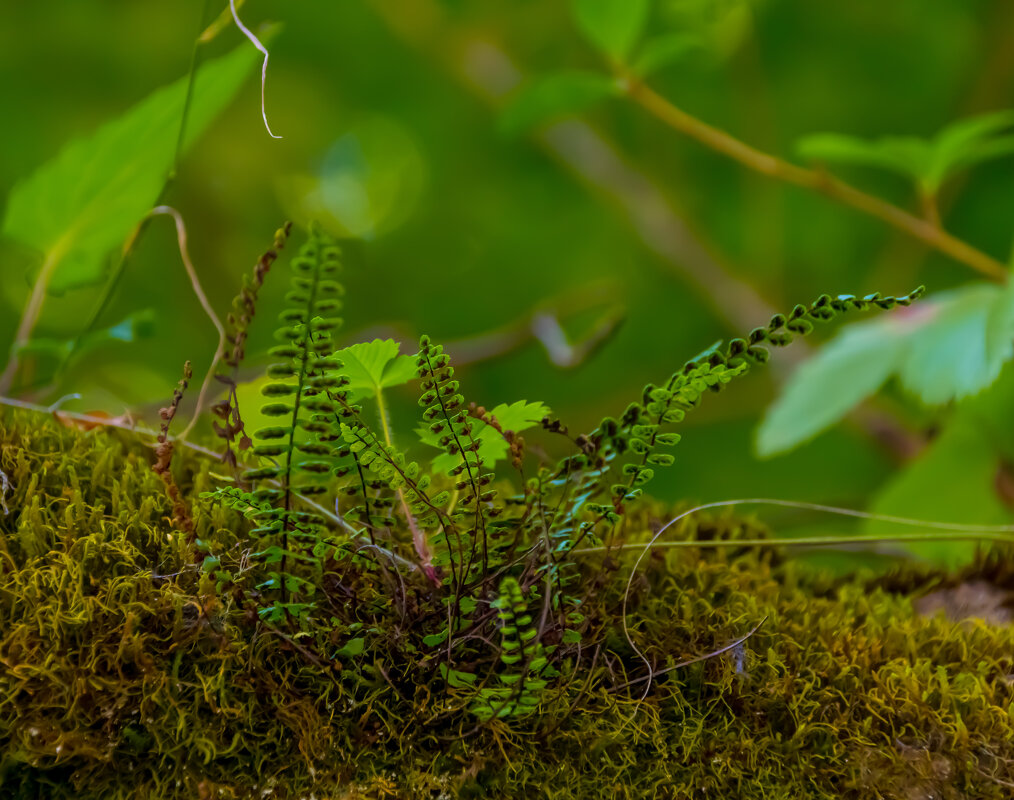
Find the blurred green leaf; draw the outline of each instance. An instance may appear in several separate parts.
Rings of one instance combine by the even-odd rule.
[[[871,166],[900,173],[916,182],[926,194],[935,195],[949,176],[975,164],[1014,153],[1014,135],[999,135],[1014,126],[1014,111],[1001,111],[952,123],[931,140],[909,137],[883,137],[872,141],[839,134],[815,134],[801,139],[796,146],[800,156],[810,160]]]
[[[1002,288],[989,284],[974,284],[938,297],[926,310],[928,315],[920,326],[910,332],[910,345],[900,371],[902,384],[925,404],[932,405],[941,404],[974,394],[989,386],[998,376],[1003,364],[1014,352],[1014,344],[1010,335],[1001,347],[996,342],[990,349],[987,336],[988,322],[995,306],[1007,303],[1008,294]]]
[[[997,460],[988,439],[969,420],[958,418],[948,424],[943,432],[913,463],[891,480],[869,508],[871,513],[945,522],[989,524],[1006,522],[1007,516],[993,489]],[[923,558],[955,566],[970,561],[976,550],[976,542],[954,541],[910,545],[905,548]],[[862,528],[872,535],[886,535],[903,532],[909,535],[919,529],[880,521],[869,521]]]
[[[935,191],[950,174],[978,163],[1014,153],[1014,136],[996,136],[1014,126],[1014,110],[1005,110],[955,122],[943,130],[934,140],[932,159],[925,179],[930,188]]]
[[[536,426],[550,413],[550,409],[541,402],[529,402],[522,400],[509,404],[501,404],[492,409],[491,413],[497,419],[504,431],[520,432]],[[477,454],[487,468],[492,468],[495,463],[507,457],[508,445],[498,431],[483,422],[476,421],[471,435],[481,443]],[[444,453],[432,458],[432,467],[435,472],[449,473],[461,463],[461,456]],[[436,448],[443,449],[439,443],[440,436],[424,427],[417,430],[421,441]]]
[[[916,179],[928,172],[931,161],[931,148],[927,142],[913,137],[886,137],[871,141],[840,134],[824,133],[806,136],[797,143],[797,151],[801,157],[808,160],[875,167],[895,172],[907,177]]]
[[[632,66],[632,70],[639,78],[646,78],[661,69],[681,59],[686,55],[701,47],[700,39],[694,35],[683,33],[668,33],[648,40],[640,49]]]
[[[341,372],[351,381],[346,387],[353,401],[368,397],[375,397],[383,389],[404,384],[417,377],[414,357],[399,354],[400,346],[393,340],[376,340],[371,342],[356,344],[335,353],[335,357],[342,361],[344,366]]]
[[[846,327],[793,375],[782,395],[770,407],[757,433],[757,453],[767,457],[789,450],[840,420],[849,410],[876,391],[893,374],[899,378],[904,388],[916,395],[925,405],[938,405],[973,395],[991,385],[1014,354],[1014,290],[992,284],[975,283],[884,317]]]
[[[117,324],[107,328],[94,330],[81,339],[75,348],[75,339],[34,338],[15,348],[19,354],[33,354],[51,356],[61,361],[72,355],[80,356],[108,342],[115,341],[131,343],[152,335],[154,328],[155,311],[151,309],[145,309],[129,315]]]
[[[876,392],[900,366],[906,348],[904,339],[890,335],[885,320],[849,325],[796,371],[783,392],[767,411],[757,432],[756,449],[760,456],[767,457],[788,451],[840,421],[852,408]]]
[[[618,89],[614,80],[602,74],[575,71],[560,73],[543,78],[523,89],[501,114],[500,127],[503,132],[510,135],[516,135],[544,123],[563,116],[580,112],[617,93]]]
[[[649,0],[572,0],[572,8],[577,26],[590,43],[605,54],[619,61],[623,61],[637,43],[643,32],[647,20],[649,9]]]
[[[996,489],[1001,461],[1014,462],[1014,433],[1009,424],[1010,410],[1014,402],[1014,370],[1009,366],[990,389],[961,403],[939,437],[930,444],[921,455],[890,481],[875,499],[870,510],[878,514],[968,524],[1003,524],[1011,521],[1011,512]],[[919,557],[955,566],[971,561],[978,545],[973,541],[952,541],[911,545],[905,548]],[[872,534],[880,535],[918,530],[909,526],[901,527],[890,522],[870,520],[862,528]]]
[[[156,92],[89,137],[72,141],[54,158],[12,189],[1,233],[42,252],[52,274],[48,287],[53,293],[95,283],[102,278],[104,256],[123,241],[153,205],[171,170],[188,81],[184,78]],[[255,50],[244,44],[225,56],[202,65],[197,77],[188,121],[186,143],[191,143],[236,93],[258,56]]]

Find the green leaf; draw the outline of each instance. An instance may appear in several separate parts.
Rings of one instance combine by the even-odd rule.
[[[540,79],[521,90],[502,113],[499,122],[501,131],[509,135],[517,135],[537,126],[567,115],[571,115],[585,110],[605,99],[618,93],[617,83],[607,76],[596,73],[573,71],[560,73]]]
[[[105,125],[89,137],[70,142],[52,159],[15,187],[9,197],[2,233],[43,253],[45,270],[50,273],[49,289],[54,292],[96,283],[102,276],[105,255],[124,240],[155,202],[171,170],[187,85],[186,77],[169,86],[158,90],[117,119]],[[187,128],[186,144],[191,144],[235,94],[259,56],[246,42],[228,55],[204,64],[197,75]]]
[[[668,33],[648,40],[639,51],[632,67],[634,74],[643,79],[664,68],[678,61],[688,54],[701,47],[700,39],[693,35],[685,33]]]
[[[911,331],[909,348],[900,370],[900,378],[904,386],[928,405],[941,404],[977,393],[989,385],[997,378],[1003,365],[1014,353],[1014,340],[1009,336],[1003,341],[994,341],[991,347],[987,334],[995,307],[1009,301],[1010,292],[991,284],[974,284],[939,296],[918,311],[922,318],[922,325]],[[1004,327],[1001,323],[992,335],[999,338]],[[1005,330],[1010,333],[1009,322]]]
[[[892,171],[918,181],[929,169],[932,157],[930,144],[915,137],[887,137],[871,141],[839,134],[828,133],[806,136],[797,143],[797,151],[802,158],[816,161],[870,166]]]
[[[445,662],[439,663],[439,670],[442,676],[449,686],[453,688],[468,688],[473,687],[477,679],[477,675],[448,668]]]
[[[345,364],[341,371],[351,382],[345,387],[350,393],[350,398],[353,402],[366,397],[376,397],[381,390],[404,384],[416,378],[415,360],[411,356],[399,355],[399,344],[393,340],[378,340],[366,343],[360,343],[336,352],[334,356]]]
[[[606,55],[618,61],[624,61],[642,35],[647,21],[650,6],[648,0],[572,0],[572,11],[578,28],[590,43]]]
[[[924,180],[933,192],[952,174],[975,164],[1014,153],[1014,135],[996,136],[1001,132],[1009,130],[1014,124],[1014,110],[1005,110],[958,121],[948,126],[935,137],[932,147],[932,158]]]
[[[501,404],[492,409],[490,413],[496,417],[504,431],[520,432],[536,426],[550,413],[550,409],[541,402],[529,402],[522,400],[509,404]],[[495,463],[506,458],[508,450],[508,445],[499,432],[490,426],[476,420],[472,433],[473,437],[480,441],[478,457],[482,459],[485,468],[492,468]],[[444,453],[433,458],[431,462],[432,469],[437,472],[449,473],[461,463],[461,456]],[[417,430],[423,443],[440,448],[439,438],[447,433],[435,434],[426,427]]]
[[[872,141],[838,134],[816,134],[803,138],[797,145],[798,152],[803,158],[834,163],[845,163],[876,167],[900,173],[918,183],[925,194],[935,195],[946,180],[957,172],[978,163],[1014,153],[1014,136],[1006,132],[1014,126],[1014,111],[1006,110],[954,122],[929,140],[912,137],[883,137]]]
[[[443,643],[447,638],[450,631],[446,628],[435,634],[426,635],[423,639],[423,644],[428,647],[434,647]]]
[[[365,650],[365,637],[358,637],[350,640],[342,647],[335,652],[335,658],[349,658],[359,656],[363,654]]]
[[[151,336],[153,332],[155,314],[152,309],[145,309],[129,315],[120,322],[110,327],[92,331],[80,340],[75,351],[75,339],[34,338],[15,349],[20,354],[35,354],[50,355],[62,360],[72,354],[80,356],[104,344],[114,341],[132,343]]]
[[[893,335],[887,324],[889,320],[880,319],[873,322],[856,324],[843,328],[841,333],[801,366],[792,377],[783,393],[767,411],[757,433],[756,450],[760,456],[769,457],[789,450],[818,434],[840,420],[858,403],[875,393],[900,366],[906,350],[904,339]]]
[[[785,452],[831,426],[862,400],[874,393],[889,378],[897,375],[902,385],[926,405],[939,405],[976,394],[992,384],[1014,354],[1014,289],[976,282],[880,319],[848,326],[796,372],[782,395],[769,409],[758,431],[757,453],[765,457]]]
[[[1006,524],[1012,520],[1011,511],[1001,500],[996,488],[1000,460],[1014,461],[1014,435],[1009,426],[1010,409],[1014,403],[1014,369],[1008,367],[1001,378],[987,391],[960,404],[940,435],[912,462],[886,485],[869,510],[876,514],[968,524]],[[904,548],[919,557],[954,567],[971,561],[979,545],[973,541],[940,541],[909,545]],[[872,519],[864,524],[863,531],[872,535],[910,534],[920,529]]]

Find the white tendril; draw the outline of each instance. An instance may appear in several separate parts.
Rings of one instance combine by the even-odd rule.
[[[238,15],[235,3],[235,0],[230,0],[230,8],[233,19],[237,27],[264,56],[262,64],[261,85],[261,105],[262,117],[268,134],[273,138],[279,139],[284,137],[273,134],[267,121],[265,102],[265,91],[266,77],[269,58],[269,52],[254,33],[243,24]]]

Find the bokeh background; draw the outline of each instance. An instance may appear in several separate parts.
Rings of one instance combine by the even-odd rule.
[[[426,332],[467,363],[459,370],[467,398],[488,405],[525,398],[544,401],[576,431],[589,429],[705,347],[764,323],[771,308],[783,310],[823,293],[903,293],[924,282],[933,293],[969,281],[968,270],[843,207],[755,175],[671,131],[630,103],[618,99],[518,136],[504,134],[500,112],[525,82],[560,69],[601,68],[601,59],[577,33],[567,2],[442,0],[248,0],[241,14],[252,28],[276,22],[267,82],[267,109],[277,140],[261,124],[256,74],[189,152],[165,200],[185,215],[195,265],[214,305],[224,315],[239,283],[282,220],[319,219],[344,241],[348,298],[342,342],[393,335],[412,353],[416,336]],[[955,118],[1009,106],[1014,95],[1014,5],[1006,0],[874,0],[816,4],[806,0],[657,0],[650,31],[686,31],[699,43],[693,53],[655,74],[651,85],[682,107],[762,149],[792,158],[797,139],[812,132],[930,135]],[[74,138],[83,136],[187,71],[204,0],[78,0],[6,4],[0,35],[3,110],[0,198]],[[685,422],[676,466],[653,483],[653,493],[666,500],[708,501],[739,496],[773,496],[865,507],[908,457],[868,420],[854,417],[787,456],[760,462],[752,451],[758,418],[794,367],[827,333],[819,332],[812,344],[776,354],[773,364],[708,402]],[[214,333],[185,279],[169,220],[159,219],[146,232],[104,317],[111,322],[141,308],[155,309],[153,335],[132,345],[109,344],[79,360],[37,403],[80,392],[68,409],[148,412],[170,394],[185,358],[202,372],[214,348]],[[947,227],[1003,261],[1009,252],[1013,158],[975,168],[943,198]],[[0,352],[7,351],[39,257],[10,241],[0,251]],[[74,335],[101,293],[94,287],[48,299],[38,331],[56,337]],[[928,412],[891,387],[869,408],[918,431],[931,429],[941,411]],[[907,208],[914,202],[906,182],[886,174],[844,168],[842,176]],[[252,366],[268,341],[284,287],[281,273],[271,278],[250,349]],[[553,336],[578,344],[622,317],[622,323],[579,363],[570,365]],[[410,390],[393,397],[395,417],[409,427],[417,410]],[[245,41],[233,27],[219,35],[208,53],[224,52]]]

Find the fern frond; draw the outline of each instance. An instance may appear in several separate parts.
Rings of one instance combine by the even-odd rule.
[[[250,277],[244,276],[240,293],[233,299],[232,308],[226,319],[226,346],[220,361],[232,369],[216,374],[216,379],[227,387],[227,394],[224,400],[212,407],[212,412],[221,420],[212,423],[216,434],[225,441],[226,448],[221,458],[233,467],[237,467],[237,455],[233,448],[235,442],[239,450],[246,450],[253,444],[245,430],[238,402],[236,376],[239,367],[244,358],[249,328],[255,315],[259,293],[264,281],[280,250],[285,246],[292,227],[292,222],[287,222],[275,232],[273,246],[260,256]]]
[[[424,409],[423,418],[432,433],[439,436],[438,443],[450,455],[460,460],[449,473],[457,479],[454,489],[465,494],[459,503],[461,510],[455,512],[454,519],[470,526],[464,533],[469,553],[467,562],[459,565],[463,582],[468,580],[474,567],[482,578],[489,574],[490,536],[489,521],[503,514],[503,508],[495,504],[496,492],[489,487],[495,475],[484,468],[479,439],[473,433],[477,421],[467,412],[449,357],[440,345],[433,345],[428,336],[422,336],[416,361],[422,392],[419,403]],[[481,543],[481,560],[476,563],[476,545]]]
[[[501,581],[498,596],[492,605],[497,609],[501,635],[500,661],[503,667],[496,677],[500,685],[481,689],[469,710],[484,722],[494,718],[518,717],[530,714],[537,709],[548,683],[546,677],[548,662],[546,650],[542,645],[520,585],[515,578],[508,576]]]

